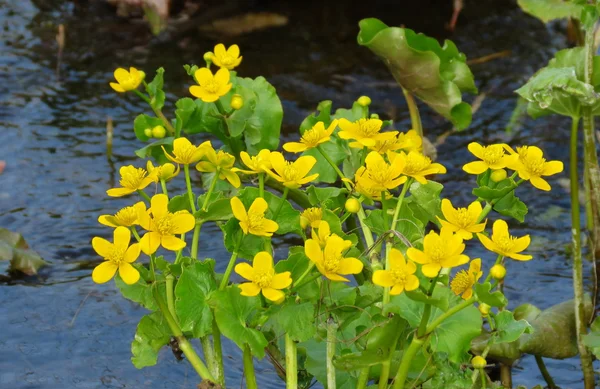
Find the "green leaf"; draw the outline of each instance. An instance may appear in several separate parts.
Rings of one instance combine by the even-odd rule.
[[[300,134],[302,134],[307,130],[313,127],[317,123],[323,121],[326,129],[332,121],[331,114],[332,105],[332,101],[328,100],[320,102],[317,107],[317,112],[311,114],[304,119],[301,124],[299,128]]]
[[[525,12],[545,23],[557,19],[570,18],[574,18],[578,19],[580,17],[583,6],[572,1],[556,0],[518,0],[518,4],[523,10]]]
[[[238,257],[252,261],[255,255],[259,252],[265,250],[269,238],[265,237],[248,234],[243,237],[243,241],[238,250]],[[233,218],[220,227],[224,234],[224,243],[227,251],[233,253],[238,243],[243,232],[240,227],[237,219]]]
[[[431,340],[432,349],[436,352],[443,352],[448,353],[448,357],[450,361],[457,363],[464,359],[464,355],[470,348],[471,341],[481,333],[482,322],[481,315],[478,309],[471,305],[446,319],[434,330]],[[431,316],[436,317],[442,312],[436,309],[437,314]]]
[[[169,212],[173,213],[184,210],[191,211],[191,209],[188,192],[179,195],[173,196],[169,199],[168,208]]]
[[[29,248],[28,244],[20,233],[15,233],[7,229],[0,227],[0,261],[5,260],[10,262],[10,271],[17,271],[31,276],[37,274],[39,268],[48,265],[48,262],[44,261],[38,253]]]
[[[137,303],[149,310],[154,311],[158,310],[158,307],[152,294],[152,284],[147,281],[152,279],[149,270],[142,266],[136,266],[136,268],[140,273],[140,278],[137,283],[130,285],[126,284],[120,277],[119,275],[115,276],[115,283],[125,298]]]
[[[278,309],[275,314],[270,317],[270,321],[276,326],[276,335],[285,334],[289,335],[294,340],[300,342],[306,341],[313,337],[316,331],[315,320],[315,305],[311,302],[306,302],[297,304],[292,300],[287,302]]]
[[[510,192],[494,204],[493,209],[499,213],[506,216],[512,217],[520,222],[524,222],[525,215],[528,213],[528,209],[526,205],[518,198],[514,194],[514,192]]]
[[[305,155],[313,156],[317,161],[313,168],[311,169],[310,174],[319,173],[318,177],[314,182],[334,183],[339,180],[339,177],[335,170],[318,149],[314,148],[302,153],[303,157]],[[338,167],[348,155],[343,143],[340,139],[332,137],[329,141],[322,144],[319,147],[332,161]]]
[[[287,259],[278,261],[275,265],[275,269],[277,273],[281,273],[285,271],[290,271],[292,280],[297,280],[306,270],[311,262],[305,254],[304,250],[304,246],[295,246],[290,248],[290,253]],[[320,297],[320,289],[317,282],[311,282],[306,284],[297,290],[298,296],[305,301],[317,301]],[[305,279],[308,280],[314,275],[318,274],[318,270],[314,267],[313,270],[307,275]]]
[[[510,343],[515,341],[525,333],[532,333],[533,329],[531,325],[526,320],[515,320],[512,312],[505,310],[498,313],[494,318],[496,325],[497,335],[493,339],[493,343]]]
[[[334,361],[334,366],[338,369],[344,371],[355,371],[367,367],[378,365],[387,360],[388,354],[379,349],[372,350],[366,350],[359,352],[346,354],[339,356],[335,356]]]
[[[136,137],[140,140],[144,142],[148,141],[150,138],[145,135],[145,130],[149,128],[150,130],[156,126],[165,124],[160,118],[152,117],[145,114],[140,114],[135,118],[134,123],[134,130]]]
[[[255,329],[248,327],[247,322],[250,316],[256,313],[260,306],[260,299],[257,297],[248,297],[240,295],[240,290],[236,285],[225,288],[225,290],[213,292],[209,298],[208,302],[213,309],[217,324],[222,334],[236,343],[240,349],[243,349],[245,344],[249,345],[253,355],[261,360],[265,354],[265,348],[268,342],[262,333]]]
[[[504,295],[499,291],[497,291],[490,293],[491,285],[489,282],[482,284],[475,284],[474,288],[477,295],[479,301],[489,305],[493,307],[502,307],[506,306],[508,302]]]
[[[596,318],[590,327],[590,333],[583,335],[582,339],[584,344],[588,347],[593,354],[597,357],[600,355],[600,319]]]
[[[448,300],[444,299],[429,297],[423,293],[419,289],[412,291],[405,291],[404,294],[410,299],[416,302],[420,302],[428,304],[438,308],[444,312],[448,310],[449,303]]]
[[[207,300],[208,295],[214,290],[216,290],[216,284],[213,275],[213,269],[210,262],[197,262],[189,266],[184,268],[183,272],[176,285],[175,290],[175,308],[181,329],[185,332],[191,332],[194,338],[198,338],[211,333],[213,317],[209,306]]]
[[[306,192],[311,203],[311,205],[324,207],[328,209],[335,209],[344,204],[346,197],[347,189],[343,188],[331,187],[315,187],[313,184],[306,189]]]
[[[163,78],[164,70],[162,67],[158,69],[154,78],[147,86],[147,91],[151,98],[150,104],[154,109],[159,110],[164,106],[165,98],[165,94],[163,90]]]
[[[175,112],[178,119],[177,125],[181,127],[182,131],[187,134],[206,133],[210,133],[214,135],[225,144],[230,144],[225,134],[225,130],[223,122],[217,109],[213,103],[206,103],[199,99],[193,100],[190,98],[182,98],[175,103],[177,108]]]
[[[477,91],[472,74],[467,64],[465,55],[459,52],[455,44],[447,39],[442,46],[434,39],[405,28],[389,27],[377,19],[371,18],[361,20],[359,26],[358,43],[367,47],[380,57],[389,68],[397,82],[404,88],[427,104],[438,113],[451,121],[459,129],[465,129],[471,123],[471,110],[469,105],[462,102],[462,92],[476,93]]]
[[[254,93],[256,102],[252,116],[247,119],[244,131],[244,139],[248,153],[255,155],[262,149],[274,150],[278,148],[280,137],[280,132],[283,116],[283,107],[274,87],[262,76],[255,79],[247,78],[236,78],[237,85],[246,88]]]
[[[416,204],[427,217],[430,222],[438,223],[437,217],[442,216],[441,209],[441,203],[440,194],[443,189],[443,185],[434,181],[428,180],[427,184],[423,185],[415,181],[410,187],[411,198],[410,202]]]
[[[279,209],[279,212],[274,220],[280,226],[276,233],[282,235],[292,232],[300,233],[300,212],[293,208],[289,201],[282,199],[267,191],[264,191],[264,198],[269,206],[268,210],[265,215],[268,219],[272,219]],[[247,210],[249,209],[254,200],[260,196],[260,192],[258,188],[254,187],[247,187],[238,193],[238,197],[242,202]]]
[[[212,221],[226,221],[231,219],[233,215],[230,203],[230,199],[221,199],[211,202],[206,211],[198,210],[195,216],[203,222]]]
[[[511,178],[507,178],[497,183],[491,181],[486,185],[473,189],[472,194],[486,201],[491,202],[497,199],[500,199],[516,188],[516,184],[514,182]]]
[[[168,162],[163,152],[162,147],[164,146],[167,151],[168,152],[172,150],[173,137],[167,137],[165,138],[159,139],[150,144],[149,144],[142,148],[135,151],[135,154],[140,158],[144,159],[149,158],[153,158],[161,164],[164,162]]]
[[[139,322],[134,339],[131,345],[131,349],[132,355],[131,359],[134,366],[139,369],[157,364],[158,352],[161,348],[169,343],[171,337],[171,333],[167,323],[161,312],[155,312],[143,317]]]

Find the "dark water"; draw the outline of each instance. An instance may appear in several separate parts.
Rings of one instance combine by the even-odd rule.
[[[96,224],[98,214],[112,213],[132,200],[107,198],[104,191],[114,185],[117,167],[135,160],[133,152],[139,145],[132,132],[132,119],[146,108],[132,96],[115,95],[108,86],[114,67],[134,65],[151,74],[156,67],[164,66],[171,105],[176,96],[185,96],[190,81],[180,65],[201,62],[202,54],[222,39],[193,31],[171,34],[175,39],[151,38],[145,25],[118,19],[100,3],[21,0],[0,0],[1,46],[0,71],[0,158],[8,163],[0,179],[0,226],[24,233],[31,246],[53,264],[38,276],[0,283],[0,388],[191,388],[198,380],[187,363],[177,363],[166,348],[161,352],[157,366],[138,371],[131,365],[129,348],[137,323],[145,311],[120,297],[112,283],[100,286],[93,283],[89,274],[98,261],[89,244],[93,235],[108,236],[111,230]],[[301,6],[260,1],[254,8],[281,12],[291,17],[288,26],[224,40],[240,44],[245,59],[239,73],[252,77],[263,74],[275,85],[283,101],[285,133],[291,134],[320,100],[332,99],[335,107],[347,107],[361,94],[372,96],[374,110],[395,120],[399,129],[409,129],[409,118],[401,93],[386,70],[367,50],[356,45],[357,20],[374,15],[393,25],[403,24],[440,38],[449,37],[443,26],[450,15],[450,1],[430,0],[416,2],[407,9],[396,6],[344,3],[322,6],[317,2],[303,2]],[[459,169],[468,157],[466,146],[470,141],[493,142],[503,140],[540,145],[552,159],[567,161],[567,123],[556,119],[525,122],[520,132],[510,138],[503,131],[516,101],[513,91],[557,49],[567,45],[558,27],[547,27],[525,16],[508,1],[468,2],[457,31],[451,37],[470,58],[510,49],[512,56],[472,67],[481,91],[488,94],[469,131],[449,137],[438,149],[440,160],[450,172],[441,178],[447,197],[467,202],[474,181]],[[542,193],[527,185],[518,192],[531,209],[525,224],[513,226],[517,235],[532,233],[535,260],[524,263],[509,262],[507,294],[512,307],[528,301],[544,309],[571,297],[571,270],[566,248],[570,240],[569,198],[554,176],[552,193]],[[582,387],[577,358],[564,361],[546,361],[550,370],[562,388]],[[202,229],[201,249],[210,257],[228,259],[215,226]],[[532,386],[543,382],[532,358],[524,358],[514,370],[514,383]],[[229,343],[225,348],[228,383],[233,388],[240,386],[241,353]],[[426,132],[432,139],[449,129],[448,123],[424,108],[422,112]],[[262,361],[257,366],[260,388],[283,388],[268,362]],[[115,125],[114,165],[107,162],[104,152],[106,116],[112,117]],[[59,22],[66,25],[67,43],[57,79],[57,47],[54,39]],[[287,248],[285,242],[278,246],[276,257],[285,257]],[[470,253],[473,257],[486,254],[477,246]]]

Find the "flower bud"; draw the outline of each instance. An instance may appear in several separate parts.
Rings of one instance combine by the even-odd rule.
[[[496,169],[498,170],[493,170],[490,176],[490,179],[494,182],[499,182],[507,178],[507,173],[505,169]]]
[[[146,75],[144,71],[138,70],[139,76],[140,76],[140,80],[144,80]]]
[[[233,109],[238,110],[242,108],[244,104],[244,102],[242,96],[238,94],[234,94],[231,99],[231,103],[230,104]]]
[[[379,119],[379,115],[375,113],[372,113],[370,116],[371,119]]]
[[[487,364],[487,362],[484,357],[479,356],[475,356],[471,361],[472,366],[476,369],[480,369],[484,368]]]
[[[384,270],[384,266],[383,265],[380,261],[376,260],[378,261],[373,261],[371,265],[372,271],[374,272],[378,270]]]
[[[494,279],[499,280],[497,281],[503,280],[506,274],[506,269],[503,265],[499,264],[495,264],[490,270],[490,273]]]
[[[359,201],[355,198],[349,198],[345,203],[345,208],[347,212],[355,214],[359,212],[361,205]]]
[[[155,126],[151,131],[152,137],[159,139],[164,138],[166,134],[166,130],[163,126],[159,125],[157,126]]]
[[[153,137],[152,130],[151,128],[146,128],[144,131],[144,135],[149,138],[152,138]]]
[[[491,308],[488,304],[482,303],[481,302],[478,308],[482,316],[486,317],[489,313]]]
[[[204,61],[208,63],[212,63],[212,59],[214,55],[212,52],[209,51],[205,53],[203,57]]]
[[[361,96],[357,101],[360,106],[366,107],[370,105],[371,103],[371,99],[367,96]]]

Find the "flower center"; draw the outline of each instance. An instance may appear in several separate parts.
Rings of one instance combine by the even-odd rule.
[[[471,222],[471,219],[467,208],[458,208],[455,216],[459,226],[464,228],[470,226]]]
[[[305,131],[303,135],[301,140],[303,144],[315,146],[319,144],[318,143],[323,137],[323,136],[322,132],[317,129],[310,129],[306,131]]]
[[[409,153],[406,160],[406,164],[404,170],[405,175],[415,174],[421,172],[426,169],[431,165],[431,159],[419,153]]]
[[[234,157],[228,153],[221,150],[219,150],[216,155],[217,157],[217,167],[221,167],[223,168],[230,169],[233,165],[235,161]]]
[[[433,245],[433,247],[428,247],[428,254],[431,259],[433,263],[438,263],[442,262],[445,258],[446,257],[446,253],[443,244],[443,242],[438,242]]]
[[[544,166],[546,162],[545,158],[538,158],[528,153],[528,146],[523,146],[516,149],[518,153],[521,161],[528,171],[534,175],[540,175],[544,170]]]
[[[379,132],[381,128],[380,122],[374,120],[368,119],[362,119],[358,120],[359,131],[360,135],[365,138],[371,137]]]
[[[337,273],[341,259],[342,259],[342,255],[339,251],[338,253],[329,253],[331,254],[325,256],[323,264],[323,266],[327,273]]]
[[[158,232],[162,235],[173,235],[172,231],[175,226],[172,221],[173,214],[169,213],[166,213],[168,214],[158,219],[154,219],[154,224],[157,232]]]
[[[485,146],[483,150],[483,160],[486,164],[491,165],[496,164],[505,156],[505,151],[502,145],[496,145],[498,144],[494,145]]]
[[[220,83],[213,79],[206,82],[203,86],[203,87],[208,93],[215,94],[217,93],[220,87]]]
[[[305,210],[302,214],[302,216],[306,218],[310,224],[311,223],[316,221],[320,221],[322,218],[322,208],[313,207]]]
[[[401,269],[391,269],[391,275],[393,280],[395,284],[404,284],[406,283],[406,279],[408,275],[406,272]]]
[[[233,65],[235,62],[236,58],[233,57],[228,54],[224,54],[220,59],[221,64],[226,66]]]
[[[292,162],[286,161],[286,165],[283,171],[283,178],[287,181],[295,181],[298,177],[299,172],[298,171]]]
[[[274,274],[274,270],[273,269],[269,269],[261,272],[255,272],[255,274],[253,280],[254,283],[261,288],[269,288],[271,285],[272,279]]]
[[[474,283],[473,277],[466,270],[462,270],[457,273],[455,277],[452,281],[450,286],[452,291],[457,295],[461,294],[471,288]]]
[[[249,214],[248,216],[248,220],[249,228],[251,229],[258,230],[262,230],[265,218],[264,215],[258,214]]]
[[[125,252],[126,252],[126,248],[113,246],[109,254],[105,259],[118,265],[119,264],[124,260]]]
[[[197,148],[196,146],[189,144],[191,145],[185,145],[173,150],[173,152],[177,158],[179,160],[183,161],[187,161],[191,160],[194,153],[196,152]]]
[[[501,251],[506,252],[510,252],[512,249],[517,239],[518,238],[508,235],[505,236],[499,236],[493,237],[493,242],[499,247]]]
[[[371,180],[380,184],[384,184],[394,179],[396,177],[392,177],[390,166],[385,163],[380,162],[373,166],[369,166],[368,173]]]
[[[120,185],[125,188],[137,190],[141,183],[144,178],[146,177],[147,173],[144,169],[140,168],[136,168],[129,165],[123,172],[120,182]]]
[[[132,226],[137,220],[137,210],[133,207],[125,207],[119,211],[115,214],[115,218],[119,223],[120,224],[124,226]]]

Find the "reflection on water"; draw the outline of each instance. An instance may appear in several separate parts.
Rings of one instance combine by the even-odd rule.
[[[156,367],[137,371],[130,363],[129,344],[143,310],[120,297],[112,284],[97,286],[88,275],[98,259],[89,246],[93,235],[108,235],[110,231],[94,222],[99,213],[111,213],[130,202],[126,199],[107,199],[105,190],[114,185],[116,168],[135,159],[133,151],[139,147],[132,130],[132,121],[145,107],[131,95],[115,95],[107,84],[115,67],[133,65],[150,73],[159,66],[165,66],[170,109],[176,96],[184,96],[191,81],[180,65],[197,62],[217,41],[192,29],[183,34],[169,32],[174,39],[149,37],[146,25],[118,20],[101,2],[25,1],[0,0],[0,19],[4,33],[1,41],[0,78],[0,159],[8,161],[5,172],[0,176],[0,226],[22,232],[32,247],[53,264],[34,277],[0,285],[1,328],[0,388],[49,388],[194,387],[195,374],[186,363],[178,363],[165,348]],[[239,72],[253,77],[263,73],[277,88],[283,101],[285,134],[294,134],[298,124],[322,99],[333,99],[335,107],[346,106],[363,93],[372,97],[374,110],[395,120],[399,130],[409,129],[409,118],[400,92],[385,68],[367,50],[356,45],[357,22],[361,17],[378,16],[389,24],[402,24],[441,38],[446,36],[443,26],[451,12],[451,2],[425,0],[407,10],[385,4],[338,7],[311,2],[298,6],[262,1],[255,8],[286,14],[290,19],[288,26],[237,37],[245,59]],[[489,0],[468,6],[452,39],[470,58],[510,49],[512,56],[473,67],[480,91],[488,94],[469,131],[449,137],[439,148],[439,158],[450,172],[441,178],[447,195],[470,202],[472,180],[459,170],[467,157],[466,146],[472,140],[539,144],[553,159],[568,160],[564,142],[568,124],[555,119],[526,122],[514,140],[502,134],[515,103],[514,90],[558,48],[566,45],[561,36],[516,10]],[[527,186],[519,191],[531,210],[526,224],[514,227],[517,235],[534,233],[535,261],[509,264],[508,297],[513,307],[527,300],[544,309],[571,296],[570,266],[566,246],[570,240],[567,194],[554,181],[552,193],[541,193]],[[547,362],[558,383],[564,387],[580,387],[577,359]],[[203,228],[202,249],[210,258],[228,258],[219,237],[217,226]],[[515,372],[515,383],[531,386],[543,382],[531,358],[525,358]],[[227,363],[230,387],[239,387],[241,354],[229,343],[224,353],[235,362]],[[423,123],[431,139],[450,129],[447,122],[423,108]],[[260,386],[267,389],[284,387],[267,361],[257,365]],[[56,33],[59,22],[66,26],[66,45],[60,66],[60,78],[56,78]],[[106,117],[113,118],[115,133],[112,164],[107,161],[104,153]],[[277,245],[276,258],[286,257],[287,242]],[[486,255],[476,245],[471,255]],[[539,42],[551,42],[544,48]]]

